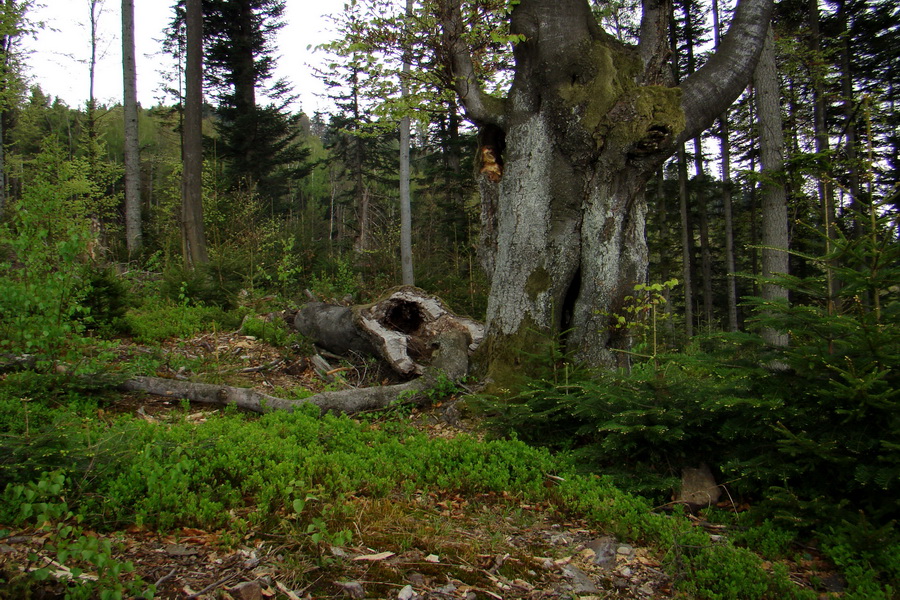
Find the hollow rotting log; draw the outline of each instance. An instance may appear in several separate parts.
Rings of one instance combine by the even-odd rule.
[[[349,307],[313,302],[301,307],[293,321],[295,328],[323,348],[336,354],[363,353],[383,358],[399,375],[415,378],[400,384],[324,392],[302,399],[287,399],[269,395],[252,389],[152,377],[134,377],[118,385],[121,391],[136,391],[208,404],[229,405],[260,413],[281,410],[291,411],[302,405],[315,405],[323,412],[355,413],[386,408],[396,402],[424,403],[427,397],[424,393],[443,378],[458,382],[468,375],[469,355],[483,339],[484,327],[480,322],[453,314],[440,299],[412,286],[402,286],[392,290],[374,303]]]
[[[374,303],[349,307],[329,305],[317,302],[302,306],[294,319],[294,327],[321,347],[337,354],[356,352],[375,355],[383,359],[401,376],[410,377],[423,374],[430,361],[435,339],[443,333],[452,330],[464,332],[469,338],[468,347],[471,352],[479,345],[484,335],[484,326],[475,320],[457,315],[450,311],[441,299],[413,286],[401,286],[390,291]]]

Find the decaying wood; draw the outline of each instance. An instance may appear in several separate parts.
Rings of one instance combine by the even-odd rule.
[[[464,331],[450,330],[435,337],[432,362],[421,377],[402,384],[325,392],[303,399],[284,399],[245,388],[199,383],[154,377],[134,377],[118,385],[121,391],[139,391],[172,398],[183,399],[201,403],[225,405],[233,404],[242,409],[260,413],[282,410],[293,411],[296,407],[306,404],[318,406],[322,412],[355,413],[384,408],[398,401],[422,402],[423,398],[420,393],[432,387],[441,375],[457,381],[465,377],[468,371],[468,336]]]
[[[375,355],[376,351],[369,341],[355,325],[351,307],[332,305],[320,302],[312,302],[302,306],[294,319],[294,327],[321,347],[331,352],[342,355],[353,353],[359,353],[369,355]]]
[[[375,303],[350,307],[313,303],[302,306],[294,320],[294,327],[324,349],[340,354],[357,352],[381,357],[398,373],[406,377],[423,374],[430,362],[434,340],[444,332],[457,330],[466,334],[470,351],[477,347],[484,335],[484,326],[475,320],[456,315],[449,310],[441,299],[413,286],[401,286],[393,290]]]
[[[2,354],[0,357],[0,374],[17,371],[33,369],[37,362],[37,357],[29,354],[20,355]]]

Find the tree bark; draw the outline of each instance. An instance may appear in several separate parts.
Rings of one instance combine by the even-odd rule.
[[[209,263],[203,218],[202,195],[202,175],[203,161],[202,138],[202,97],[203,93],[202,64],[202,33],[203,21],[201,0],[187,0],[186,11],[187,45],[186,85],[183,144],[182,217],[182,239],[183,255],[186,267],[190,268]]]
[[[781,96],[775,61],[773,33],[770,28],[763,51],[753,77],[759,126],[761,169],[763,177],[762,204],[762,298],[769,302],[787,301],[788,295],[787,289],[766,281],[769,277],[788,273],[788,237],[786,192],[783,180],[784,173],[782,117],[779,100]],[[784,346],[789,342],[787,333],[763,327],[762,337],[771,345]]]
[[[826,122],[826,95],[823,68],[819,65],[822,60],[821,37],[820,33],[818,0],[809,0],[808,4],[810,35],[810,47],[814,63],[812,70],[813,100],[813,125],[815,140],[816,153],[823,157],[829,150],[829,140]],[[836,215],[834,191],[831,182],[831,173],[823,172],[817,178],[817,188],[819,201],[822,211],[825,236],[825,255],[831,255],[833,241],[836,236],[834,221]],[[832,315],[835,309],[836,285],[831,265],[825,265],[827,295],[827,314]]]
[[[7,0],[3,5],[2,24],[4,31],[0,36],[0,57],[2,73],[0,73],[0,221],[3,221],[7,199],[6,172],[5,136],[4,121],[8,112],[7,99],[9,87],[10,52],[12,44],[12,34],[5,32],[12,17],[11,0]]]
[[[694,292],[693,263],[693,230],[690,217],[689,200],[687,185],[687,174],[686,155],[683,146],[678,150],[678,159],[679,209],[681,230],[682,262],[682,270],[684,298],[685,335],[689,340],[694,334],[694,301],[696,296]]]
[[[719,119],[719,134],[722,181],[723,187],[722,198],[724,213],[724,227],[726,271],[727,311],[727,330],[734,332],[739,331],[737,303],[736,272],[735,263],[734,246],[733,207],[732,189],[729,115],[727,109]],[[717,48],[720,43],[721,23],[719,5],[717,0],[712,0],[714,44]]]
[[[862,167],[858,161],[858,139],[856,127],[856,106],[853,76],[851,38],[849,27],[849,8],[847,0],[838,0],[837,5],[837,17],[841,27],[841,31],[838,37],[840,41],[840,73],[842,110],[844,119],[843,130],[845,141],[844,150],[849,167],[847,173],[849,200],[848,204],[850,209],[856,213],[851,216],[854,235],[859,236],[862,230],[860,221],[864,216],[865,209],[861,202],[862,196],[859,172]]]
[[[400,219],[401,223],[400,234],[401,276],[403,285],[415,285],[413,265],[412,248],[411,202],[410,193],[410,119],[409,115],[404,115],[400,124],[399,196],[400,204]],[[409,82],[410,66],[408,57],[404,57],[400,79],[401,98],[405,99],[409,93]],[[406,14],[408,18],[412,13],[413,0],[406,0]]]
[[[722,117],[720,123],[720,141],[722,180],[723,187],[722,198],[724,213],[724,234],[726,269],[727,311],[727,330],[734,332],[739,330],[737,299],[737,291],[733,213],[733,195],[731,173],[731,160],[728,116],[727,112]]]
[[[12,96],[13,61],[12,57],[14,41],[21,33],[22,19],[28,6],[17,6],[14,0],[4,0],[1,6],[0,25],[3,29],[0,33],[0,222],[3,219],[7,202],[6,153],[5,154],[6,134],[5,123],[8,117]]]
[[[647,259],[644,188],[653,171],[684,141],[698,135],[738,96],[751,76],[768,23],[771,0],[743,0],[738,6],[729,35],[708,63],[676,88],[657,84],[668,80],[659,28],[664,10],[648,0],[641,27],[643,38],[639,47],[624,46],[600,29],[587,0],[521,0],[511,11],[510,32],[523,38],[514,48],[515,74],[507,99],[499,101],[481,91],[462,35],[458,1],[440,1],[445,46],[455,87],[469,117],[482,127],[495,126],[503,133],[505,149],[497,206],[497,247],[487,311],[487,338],[478,353],[488,375],[501,390],[523,375],[522,364],[558,335],[574,357],[590,365],[616,366],[630,340],[608,325],[610,317],[623,309],[624,297],[646,279]]]
[[[709,223],[707,194],[702,147],[702,140],[699,136],[694,138],[695,152],[695,161],[696,193],[700,247],[703,294],[703,321],[707,328],[712,327],[713,321],[713,273],[709,234]]]
[[[140,166],[136,69],[134,30],[134,0],[122,0],[122,36],[124,97],[123,102],[125,142],[124,146],[126,243],[129,256],[135,256],[142,244],[142,227],[140,189]]]
[[[97,54],[99,42],[98,35],[99,19],[103,11],[103,0],[88,0],[89,10],[90,44],[91,48],[89,62],[89,94],[86,108],[87,136],[88,141],[87,150],[90,171],[92,176],[96,171],[99,158],[95,143],[97,139],[96,120],[95,80],[97,60]]]

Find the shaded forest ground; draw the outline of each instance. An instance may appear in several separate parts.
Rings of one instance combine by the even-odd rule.
[[[86,587],[66,586],[72,597],[142,591],[155,584],[157,598],[463,598],[565,598],[786,597],[840,590],[840,577],[811,549],[796,548],[773,562],[742,553],[733,566],[697,563],[697,539],[709,548],[729,548],[729,527],[700,517],[656,514],[652,506],[606,488],[592,503],[621,503],[606,512],[617,520],[608,522],[564,489],[570,482],[545,470],[553,461],[519,466],[530,473],[532,489],[516,489],[515,480],[493,483],[491,468],[465,452],[446,456],[446,460],[467,463],[464,478],[436,475],[437,484],[407,485],[400,478],[380,492],[364,473],[360,481],[333,467],[319,484],[263,510],[266,501],[244,488],[247,496],[225,510],[224,526],[203,526],[199,516],[116,527],[98,523],[80,532],[85,538],[110,541],[109,564],[134,565],[133,574],[118,573],[119,589],[107,588],[108,566],[96,558],[59,560],[59,528],[19,525],[0,538],[0,563],[6,586],[0,597],[60,597],[66,592],[56,578],[77,575]],[[155,357],[155,375],[250,386],[270,394],[298,397],[327,388],[388,382],[390,377],[369,360],[342,361],[323,373],[298,347],[291,351],[242,332],[210,332],[147,346],[124,340],[113,350],[120,364],[131,364],[143,357]],[[109,396],[82,416],[97,428],[131,418],[147,423],[151,431],[180,429],[179,448],[201,441],[184,442],[215,421],[235,435],[251,416],[164,398],[129,394]],[[339,435],[341,428],[357,427],[404,440],[421,437],[426,445],[463,439],[469,449],[487,444],[482,423],[463,408],[458,395],[434,397],[426,410],[402,407],[342,424],[326,436]],[[443,469],[441,451],[422,457],[424,473]],[[21,569],[50,568],[43,584],[27,580]],[[342,476],[351,480],[330,488],[329,480]],[[186,495],[174,503],[190,503],[188,488],[179,488]],[[465,477],[483,478],[482,482],[464,482]],[[143,582],[121,586],[138,576]]]

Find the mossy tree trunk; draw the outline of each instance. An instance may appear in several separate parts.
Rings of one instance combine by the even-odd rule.
[[[683,142],[702,132],[740,94],[752,74],[769,20],[772,0],[743,0],[736,11],[730,34],[707,64],[677,87],[671,86],[667,44],[668,6],[664,1],[644,0],[640,45],[627,47],[600,29],[587,0],[520,0],[511,13],[510,31],[523,39],[515,47],[515,76],[507,98],[488,97],[480,87],[464,36],[459,0],[441,0],[440,10],[450,71],[469,118],[483,128],[497,129],[504,134],[503,170],[497,205],[496,247],[488,309],[487,338],[480,351],[489,377],[501,388],[523,370],[519,362],[559,333],[574,355],[588,364],[612,366],[618,362],[616,350],[629,344],[608,327],[608,314],[618,311],[635,284],[645,281],[647,265],[644,186],[654,171]]]

